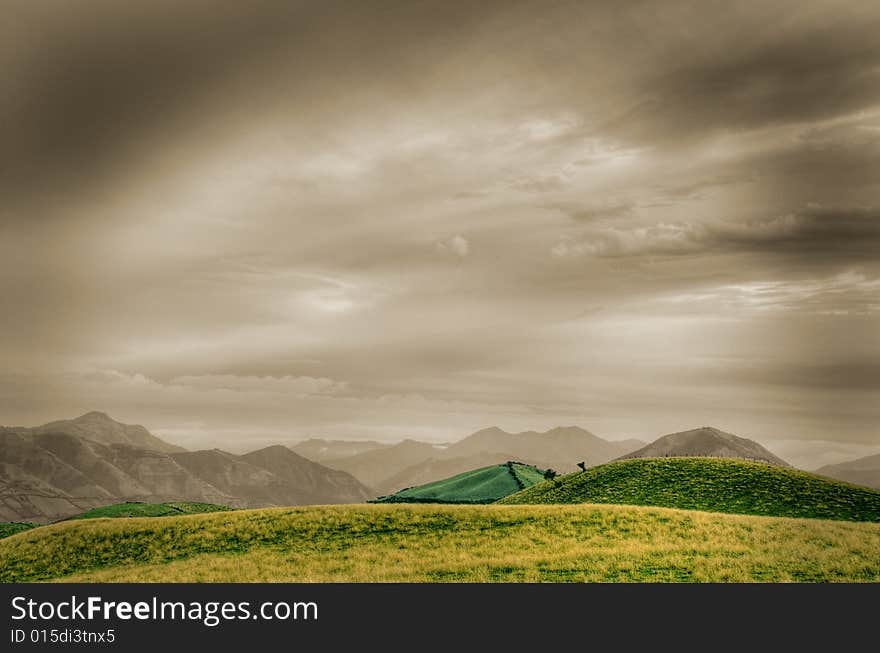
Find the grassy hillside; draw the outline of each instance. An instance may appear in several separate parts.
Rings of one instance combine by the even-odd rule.
[[[179,517],[68,521],[24,532],[0,541],[0,581],[191,582],[351,582],[688,581],[813,581],[880,582],[880,524],[756,517],[654,508],[592,505],[500,506],[402,505],[398,504],[283,508],[237,511]]]
[[[494,465],[472,470],[438,481],[402,490],[392,495],[381,497],[377,502],[390,503],[490,503],[528,487],[543,480],[543,472],[531,466],[512,462],[499,465]]]
[[[163,503],[154,503],[127,502],[97,508],[71,518],[72,519],[147,517],[155,517],[176,516],[234,510],[226,506],[205,503],[185,502]]]
[[[35,524],[16,522],[17,523],[4,522],[0,522],[0,539],[34,528]]]
[[[880,521],[880,492],[822,477],[798,470],[743,460],[702,458],[658,458],[619,461],[561,477],[552,482],[544,482],[503,499],[498,503],[519,504],[591,503],[658,506],[715,512],[875,522]]]

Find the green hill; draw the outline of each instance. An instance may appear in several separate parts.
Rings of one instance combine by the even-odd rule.
[[[217,512],[234,510],[226,506],[204,503],[187,502],[159,503],[154,504],[135,502],[127,502],[100,507],[70,518],[74,520],[81,519],[106,518],[154,517],[177,516],[184,515]]]
[[[64,581],[73,582],[730,582],[880,582],[880,524],[735,515],[648,507],[601,505],[370,505],[366,504],[242,510],[180,517],[72,520],[37,528],[0,540],[0,582]]]
[[[36,524],[17,522],[11,523],[9,522],[0,522],[0,539],[34,528]]]
[[[504,464],[488,466],[456,475],[449,478],[402,490],[392,495],[381,497],[375,502],[382,503],[450,503],[473,504],[491,503],[544,480],[543,472],[532,466],[514,462],[509,462]]]
[[[592,503],[655,506],[727,513],[877,522],[880,518],[880,491],[836,481],[798,470],[738,459],[710,458],[647,458],[614,462],[544,482],[502,499],[498,503],[519,504]]]

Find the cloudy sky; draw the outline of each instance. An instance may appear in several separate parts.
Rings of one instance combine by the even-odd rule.
[[[875,2],[219,2],[11,1],[0,29],[0,424],[33,424],[99,409],[186,446],[243,450],[277,440],[310,437],[451,440],[492,423],[514,431],[575,423],[607,438],[643,437],[709,424],[761,441],[803,465],[880,451],[880,6]]]

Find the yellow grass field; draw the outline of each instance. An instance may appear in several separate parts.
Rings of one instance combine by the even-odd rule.
[[[660,508],[605,505],[442,506],[399,504],[303,507],[253,510],[175,517],[78,520],[39,528],[0,540],[1,581],[154,582],[696,582],[880,582],[880,524],[734,515]]]

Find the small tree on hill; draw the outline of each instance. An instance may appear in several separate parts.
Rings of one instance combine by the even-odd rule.
[[[556,478],[557,474],[556,470],[550,469],[548,468],[544,473],[544,479],[547,480],[552,480]]]
[[[577,465],[582,471],[586,471],[585,461],[580,461],[582,462],[577,463]]]

